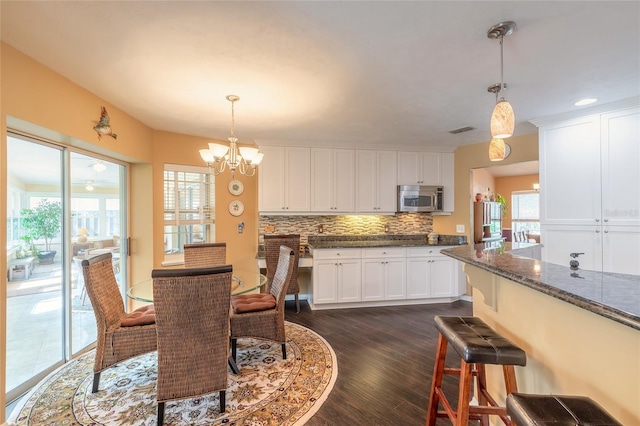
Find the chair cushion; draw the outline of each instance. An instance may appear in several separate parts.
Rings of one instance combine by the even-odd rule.
[[[242,313],[263,311],[275,308],[277,304],[277,302],[274,296],[270,294],[248,294],[244,295],[232,296],[231,303],[235,312],[239,314]]]
[[[155,309],[153,304],[141,307],[126,315],[121,321],[121,326],[126,327],[139,326],[153,324],[155,323]]]

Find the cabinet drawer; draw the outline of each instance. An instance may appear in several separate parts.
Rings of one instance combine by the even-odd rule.
[[[376,248],[367,248],[362,250],[362,258],[379,258],[402,257],[406,257],[406,248],[402,247],[378,247]]]
[[[407,257],[415,257],[436,256],[441,256],[440,251],[442,247],[438,246],[433,246],[431,247],[410,247],[406,249],[407,253]]]
[[[361,249],[351,249],[338,248],[334,249],[313,249],[313,258],[318,260],[325,259],[359,259],[361,256]]]

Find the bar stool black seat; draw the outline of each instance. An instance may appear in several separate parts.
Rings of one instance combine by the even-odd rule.
[[[507,396],[507,412],[511,418],[514,425],[521,426],[541,426],[545,425],[562,426],[590,425],[595,426],[621,426],[621,424],[608,413],[598,404],[590,398],[582,396],[545,395],[513,393]]]
[[[496,332],[479,318],[475,317],[435,316],[435,324],[439,332],[438,348],[435,363],[426,426],[434,426],[438,417],[447,417],[455,425],[466,426],[469,420],[481,420],[483,424],[488,424],[488,415],[498,415],[507,426],[511,424],[504,407],[500,407],[486,389],[485,364],[503,365],[506,394],[517,392],[517,386],[514,365],[526,366],[526,352]],[[460,376],[457,410],[453,409],[441,388],[444,374]],[[460,368],[445,368],[446,351],[449,343],[461,358]],[[469,405],[473,377],[476,377],[478,407]],[[445,411],[437,411],[441,402]]]

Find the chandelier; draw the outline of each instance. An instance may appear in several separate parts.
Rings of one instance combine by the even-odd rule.
[[[515,22],[511,21],[506,21],[497,24],[490,28],[487,34],[489,39],[500,39],[500,52],[501,78],[500,83],[489,87],[488,91],[496,94],[497,101],[492,114],[490,123],[492,138],[502,139],[507,138],[512,136],[514,131],[515,123],[514,111],[510,104],[503,96],[498,101],[498,97],[506,87],[503,77],[503,39],[514,32],[516,28]]]
[[[208,143],[209,149],[200,149],[200,155],[207,165],[211,173],[218,175],[223,172],[228,165],[233,178],[236,169],[243,175],[250,177],[255,175],[256,168],[262,160],[263,154],[257,148],[247,147],[237,147],[238,140],[235,136],[235,128],[234,103],[240,99],[237,95],[229,95],[225,98],[230,101],[232,106],[231,136],[228,138],[229,142],[229,146],[216,143]]]

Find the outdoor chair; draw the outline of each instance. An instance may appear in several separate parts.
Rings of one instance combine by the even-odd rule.
[[[232,276],[232,266],[226,265],[209,268],[175,269],[157,269],[152,271],[153,285],[153,296],[156,312],[158,351],[157,397],[158,405],[158,425],[163,425],[165,402],[173,400],[197,397],[219,391],[220,413],[225,412],[225,392],[227,388],[227,364],[229,360],[229,313]]]
[[[184,244],[184,268],[202,268],[226,265],[226,243],[205,243],[201,244]]]
[[[231,297],[232,308],[231,313],[231,337],[232,359],[236,361],[237,338],[251,337],[270,340],[281,343],[283,359],[286,359],[286,339],[284,321],[284,302],[287,288],[291,280],[294,265],[295,253],[291,248],[281,245],[277,268],[268,292],[260,294],[245,294]]]
[[[101,371],[121,361],[149,352],[156,350],[157,344],[154,305],[146,305],[130,313],[125,313],[123,299],[114,274],[111,252],[89,258],[81,261],[86,292],[91,302],[96,319],[97,331],[97,346],[95,351],[94,374],[92,392],[98,392]]]
[[[295,257],[292,276],[286,294],[291,294],[295,295],[296,312],[300,313],[299,295],[300,289],[298,279],[298,267],[300,248],[300,235],[294,234],[288,235],[264,235],[265,256],[267,275],[267,292],[276,272],[280,250],[280,246],[286,246],[291,248],[295,252]]]

